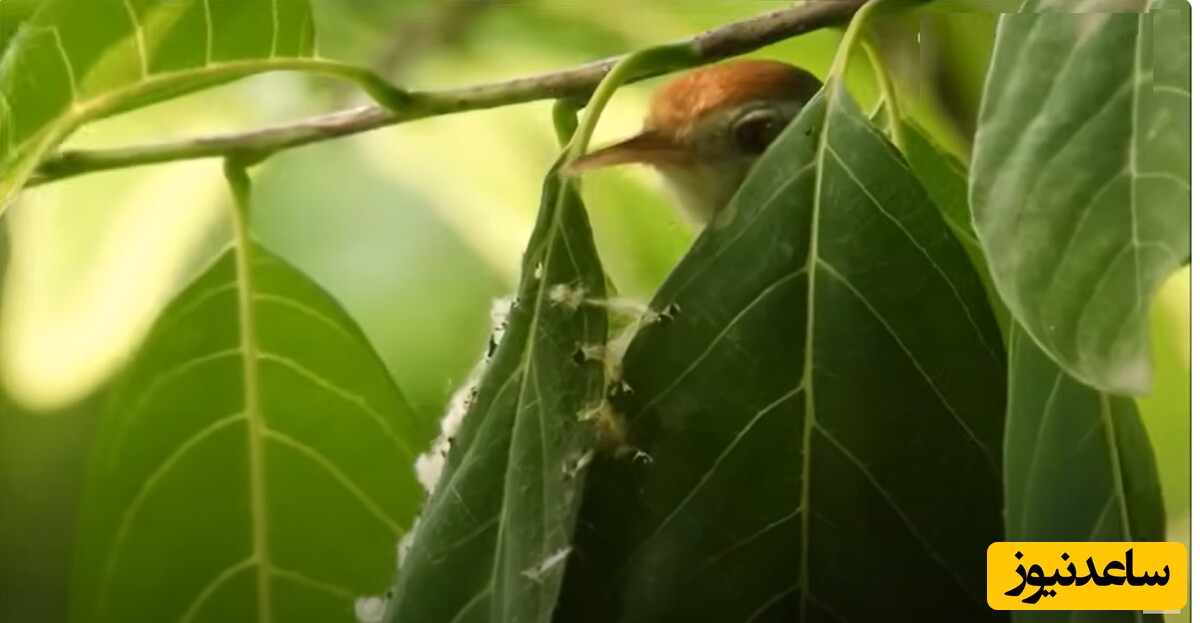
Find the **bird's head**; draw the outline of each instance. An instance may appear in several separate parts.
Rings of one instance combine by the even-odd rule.
[[[808,72],[783,62],[764,60],[739,60],[710,66],[689,72],[664,85],[653,97],[650,110],[641,132],[627,139],[592,152],[568,164],[567,172],[576,173],[622,164],[643,164],[652,166],[659,172],[675,195],[684,213],[695,222],[706,224],[729,201],[757,159],[820,88],[822,83]]]

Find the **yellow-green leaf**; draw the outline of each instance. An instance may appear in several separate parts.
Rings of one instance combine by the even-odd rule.
[[[257,73],[291,67],[314,54],[314,28],[308,0],[73,0],[45,2],[16,32],[0,60],[0,212],[31,176],[44,156],[85,122]]]

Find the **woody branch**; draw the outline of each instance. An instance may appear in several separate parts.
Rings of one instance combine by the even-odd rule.
[[[167,142],[108,149],[66,150],[51,155],[42,163],[29,185],[33,186],[94,172],[182,160],[221,157],[241,157],[248,161],[259,161],[281,151],[425,118],[536,101],[588,96],[623,55],[555,72],[441,91],[408,91],[393,107],[363,106],[308,118],[292,123],[241,132],[209,135]],[[811,0],[721,26],[677,43],[691,52],[679,66],[643,72],[631,77],[631,81],[645,80],[670,71],[702,65],[752,51],[804,33],[847,22],[867,0]]]

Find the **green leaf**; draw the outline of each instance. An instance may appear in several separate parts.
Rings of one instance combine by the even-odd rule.
[[[1005,378],[1002,343],[984,293],[966,255],[894,147],[868,122],[836,80],[814,98],[759,163],[727,209],[706,230],[651,302],[659,320],[640,330],[623,362],[629,390],[615,405],[629,420],[631,443],[649,455],[649,462],[606,460],[593,464],[580,521],[577,558],[568,569],[560,622],[707,621],[891,621],[898,612],[933,612],[946,621],[1003,619],[985,605],[983,556],[988,544],[1002,538],[1000,462]]]
[[[999,292],[1029,336],[1070,374],[1101,391],[1123,394],[1148,393],[1152,376],[1147,315],[1154,295],[1172,271],[1189,257],[1190,148],[1189,9],[1181,0],[1153,0],[1150,13],[1021,13],[1002,16],[987,82],[971,170],[971,205],[975,225]],[[1033,0],[1028,11],[1058,10],[1075,6],[1060,0]],[[1143,10],[1145,2],[1118,2],[1119,8]]]
[[[934,204],[940,209],[947,224],[964,248],[977,274],[985,285],[993,312],[1002,331],[1008,327],[1010,315],[992,280],[981,246],[972,227],[968,201],[967,171],[958,159],[943,150],[918,126],[912,123],[905,123],[903,129],[906,160]]]
[[[353,597],[381,590],[395,566],[394,547],[420,506],[420,490],[413,475],[413,414],[363,334],[340,306],[304,275],[240,234],[238,241],[166,308],[121,379],[103,418],[82,505],[74,567],[73,622],[212,621],[353,621]]]
[[[903,129],[906,158],[913,172],[922,184],[936,206],[941,210],[950,229],[963,245],[976,267],[987,267],[982,261],[982,252],[971,225],[967,197],[967,173],[961,162],[953,156],[939,148],[923,130],[911,123],[905,123]]]
[[[1130,398],[1105,395],[1074,380],[1045,355],[1019,327],[1014,327],[1009,375],[1011,380],[1005,447],[1006,535],[1008,541],[1106,542],[1165,541],[1165,511],[1152,448],[1134,402]],[[1013,613],[1014,621],[1065,622],[1079,623],[1159,620],[1158,616],[1132,612],[1020,612]]]
[[[261,72],[297,67],[297,59],[309,59],[314,53],[313,21],[308,0],[183,0],[164,2],[158,0],[46,1],[18,31],[0,61],[0,212],[33,172],[41,158],[85,122]]]
[[[392,591],[386,621],[436,623],[491,621],[544,622],[550,619],[570,550],[586,465],[591,451],[593,426],[581,418],[597,414],[604,395],[605,374],[602,362],[590,360],[587,347],[604,349],[607,327],[606,310],[580,301],[584,297],[605,298],[605,281],[582,202],[575,190],[559,180],[556,166],[544,183],[541,210],[523,261],[521,283],[502,338],[475,391],[473,399],[451,447],[444,470],[422,516]]]

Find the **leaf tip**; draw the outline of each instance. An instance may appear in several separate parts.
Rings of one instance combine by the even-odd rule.
[[[1117,363],[1107,376],[1109,389],[1114,393],[1132,396],[1145,396],[1150,394],[1153,376],[1152,367],[1147,357],[1141,356]]]

